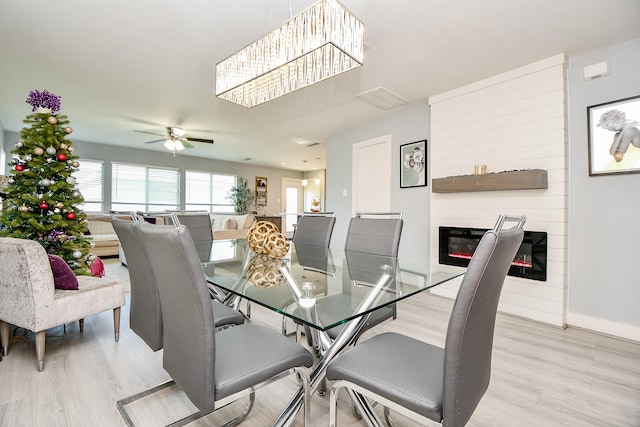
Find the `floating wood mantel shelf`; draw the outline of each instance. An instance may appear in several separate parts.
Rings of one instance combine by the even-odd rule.
[[[473,192],[482,191],[518,190],[531,189],[548,189],[548,183],[547,171],[539,169],[531,169],[527,170],[521,170],[492,173],[481,175],[466,175],[432,179],[432,192],[437,193]]]

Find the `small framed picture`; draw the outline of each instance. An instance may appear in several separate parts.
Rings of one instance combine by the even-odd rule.
[[[640,96],[633,97],[587,107],[588,131],[588,143],[589,171],[590,176],[615,174],[640,173]]]
[[[267,177],[256,177],[255,185],[256,191],[256,206],[267,206]]]
[[[406,144],[400,146],[400,188],[418,187],[427,185],[426,174],[426,146],[427,140],[423,140]]]

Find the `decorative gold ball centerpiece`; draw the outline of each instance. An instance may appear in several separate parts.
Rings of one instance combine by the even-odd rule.
[[[247,237],[248,244],[252,251],[256,253],[247,270],[246,276],[254,286],[262,288],[267,288],[284,283],[285,279],[279,269],[282,264],[281,258],[285,256],[289,249],[289,243],[284,235],[280,233],[278,227],[270,221],[259,221],[250,228]]]
[[[277,259],[282,258],[289,251],[289,243],[284,235],[280,233],[278,227],[270,221],[259,221],[251,227],[246,238],[251,249],[258,254],[265,254],[272,258]]]

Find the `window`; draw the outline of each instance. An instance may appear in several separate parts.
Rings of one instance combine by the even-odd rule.
[[[83,196],[84,200],[78,207],[84,211],[89,212],[103,212],[103,162],[90,160],[79,160],[80,165],[78,169],[74,171],[72,175],[76,178],[76,186]]]
[[[179,174],[177,169],[162,168],[130,164],[112,163],[112,210],[121,211],[161,212],[167,210],[179,210]]]
[[[236,185],[237,176],[232,175],[228,175],[186,170],[186,185],[185,210],[206,210],[210,212],[225,213],[234,213],[234,207],[232,202],[226,198],[232,186]]]

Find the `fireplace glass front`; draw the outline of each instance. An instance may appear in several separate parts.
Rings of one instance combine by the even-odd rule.
[[[546,281],[547,263],[547,232],[525,231],[523,241],[515,257],[507,275],[541,281]],[[439,231],[439,264],[462,266],[468,266],[470,260],[486,229],[451,227],[440,226]]]

